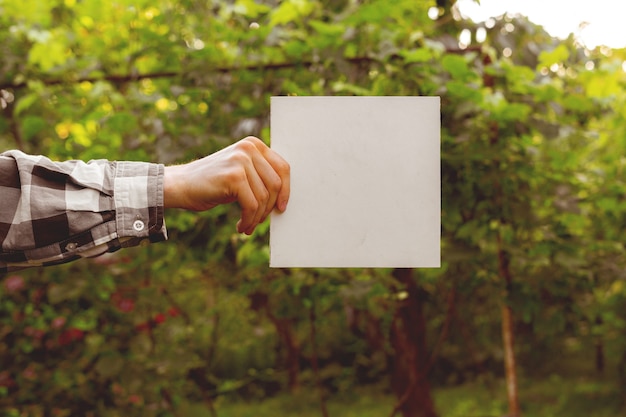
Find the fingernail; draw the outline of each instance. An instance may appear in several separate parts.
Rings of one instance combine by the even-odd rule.
[[[280,202],[279,206],[279,210],[281,211],[285,211],[287,207],[287,200],[284,200]]]

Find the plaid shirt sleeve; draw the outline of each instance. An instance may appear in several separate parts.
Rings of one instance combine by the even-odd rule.
[[[167,240],[167,235],[163,215],[163,165],[141,162],[117,162],[98,160],[86,163],[81,161],[54,162],[44,156],[31,156],[18,151],[9,151],[0,154],[0,273],[32,266],[43,266],[62,263],[85,257],[91,257],[144,243]]]

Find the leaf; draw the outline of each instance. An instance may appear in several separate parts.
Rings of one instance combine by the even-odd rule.
[[[497,121],[504,122],[522,121],[526,121],[531,111],[531,107],[525,104],[519,103],[511,103],[505,102],[500,106],[493,111],[492,113],[494,117]]]
[[[295,40],[291,40],[287,42],[284,46],[284,50],[287,56],[292,57],[298,59],[302,58],[304,55],[310,51],[310,46],[306,43],[301,40],[297,39]]]
[[[459,81],[467,79],[474,76],[473,70],[470,70],[468,63],[463,56],[456,55],[452,54],[448,54],[443,57],[441,64],[444,70],[450,73],[453,78],[459,80]]]
[[[452,80],[445,84],[447,90],[449,94],[458,99],[462,100],[466,100],[477,103],[482,100],[482,95],[480,91],[476,87],[460,81]]]
[[[260,15],[268,12],[272,9],[270,7],[264,4],[258,3],[253,0],[237,0],[234,5],[234,11],[237,13],[253,19],[257,18]]]
[[[26,116],[21,123],[21,128],[24,139],[29,140],[33,138],[48,127],[47,122],[42,118],[38,116]]]
[[[50,9],[53,7],[54,3],[36,0],[25,0],[21,1],[0,1],[0,5],[2,6],[2,14],[3,14],[15,21],[19,20],[39,25],[46,26],[50,23],[51,17]]]
[[[425,62],[429,61],[434,58],[432,51],[426,48],[417,48],[419,49],[408,50],[404,50],[399,53],[405,60],[405,62],[410,63],[418,63]]]
[[[19,98],[15,106],[14,113],[17,116],[24,111],[28,109],[36,102],[40,99],[39,94],[33,92],[25,95]]]
[[[334,92],[339,93],[349,93],[353,95],[360,96],[365,96],[372,95],[371,91],[365,88],[355,85],[343,82],[344,81],[338,81],[332,84],[332,88]]]
[[[560,44],[555,48],[551,51],[542,51],[539,55],[538,59],[539,63],[537,68],[540,69],[544,67],[549,67],[554,64],[558,64],[566,61],[569,57],[570,53],[568,49],[564,44]]]
[[[617,211],[619,206],[619,202],[617,199],[609,197],[601,197],[595,201],[595,205],[603,211],[608,213],[615,212]]]
[[[594,104],[592,100],[585,96],[581,94],[573,94],[566,96],[563,100],[563,104],[566,109],[572,110],[578,112],[587,112],[593,110]]]
[[[389,21],[390,17],[394,15],[394,12],[401,12],[402,4],[410,4],[399,0],[374,0],[372,1],[364,2],[360,7],[347,18],[347,21],[358,25],[363,24],[370,24],[381,25],[381,23]],[[414,10],[417,3],[411,2]]]
[[[313,11],[314,7],[313,3],[308,0],[287,0],[282,2],[278,8],[271,14],[270,25],[273,26],[289,23],[295,21],[299,18],[309,15]]]
[[[95,315],[93,310],[88,310],[82,314],[71,319],[71,326],[79,330],[87,331],[92,330],[97,326],[97,318]]]
[[[618,72],[610,73],[601,72],[596,74],[586,82],[586,88],[588,96],[592,98],[605,98],[617,95],[623,91],[621,76]]]
[[[248,383],[249,382],[245,380],[225,379],[219,385],[217,390],[221,394],[223,394],[231,392],[235,392]]]
[[[48,71],[57,66],[61,66],[67,62],[69,51],[66,44],[66,40],[63,38],[63,34],[59,33],[48,40],[44,42],[39,42],[34,44],[29,51],[28,62],[35,66],[38,66],[44,72]]]
[[[344,33],[344,26],[337,24],[331,24],[327,23],[317,20],[313,20],[308,23],[316,32],[324,36],[339,37]]]
[[[78,298],[83,292],[87,286],[87,282],[82,279],[75,279],[62,284],[53,284],[49,286],[47,294],[50,303],[55,304],[67,300]]]
[[[138,127],[138,123],[136,118],[133,114],[126,112],[120,112],[116,113],[109,118],[107,122],[107,127],[114,131],[122,133],[126,133],[134,131]]]
[[[96,363],[95,369],[102,377],[107,378],[111,378],[117,376],[125,365],[125,363],[121,356],[111,354],[109,355],[101,356]]]

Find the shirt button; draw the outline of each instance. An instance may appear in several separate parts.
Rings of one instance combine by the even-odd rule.
[[[144,222],[140,220],[136,220],[133,224],[133,229],[138,232],[144,230],[145,226]]]

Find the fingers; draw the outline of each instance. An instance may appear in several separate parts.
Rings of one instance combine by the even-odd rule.
[[[258,168],[259,165],[263,165],[263,162],[253,157],[251,163],[245,166],[246,182],[242,188],[243,195],[241,195],[239,200],[242,211],[241,223],[239,227],[245,234],[251,234],[256,226],[264,220],[266,216],[267,209],[272,203],[273,198],[267,186],[267,181],[263,176],[271,176],[271,172],[267,172],[267,167]],[[266,171],[260,173],[260,169]]]
[[[280,156],[269,148],[260,139],[249,137],[240,142],[243,151],[247,153],[252,163],[245,166],[246,184],[239,187],[238,200],[242,210],[242,215],[237,227],[239,232],[251,234],[259,223],[263,222],[273,209],[277,208],[281,212],[285,210],[289,199],[290,176],[290,169],[288,163]]]
[[[290,165],[280,155],[266,146],[263,142],[254,137],[250,137],[245,140],[252,140],[260,151],[264,159],[271,167],[266,184],[272,192],[276,191],[275,199],[272,202],[270,209],[267,214],[275,207],[280,211],[285,211],[288,203],[290,192]]]
[[[208,210],[220,204],[225,204],[237,201],[241,207],[241,218],[237,224],[237,231],[251,235],[257,225],[262,222],[276,207],[280,212],[285,210],[289,199],[290,173],[289,165],[284,159],[258,139],[253,137],[248,137],[211,155],[183,165],[165,167],[163,181],[163,207],[185,209],[197,211]]]
[[[270,211],[275,207],[281,212],[285,211],[289,200],[290,192],[290,166],[280,155],[268,148],[266,148],[266,158],[269,163],[280,180],[278,184],[274,184],[278,189],[274,202]]]
[[[251,234],[258,223],[253,219],[257,218],[258,206],[257,197],[249,186],[247,181],[245,185],[240,188],[238,196],[238,201],[242,210],[241,217],[237,224],[237,232],[242,233]]]

